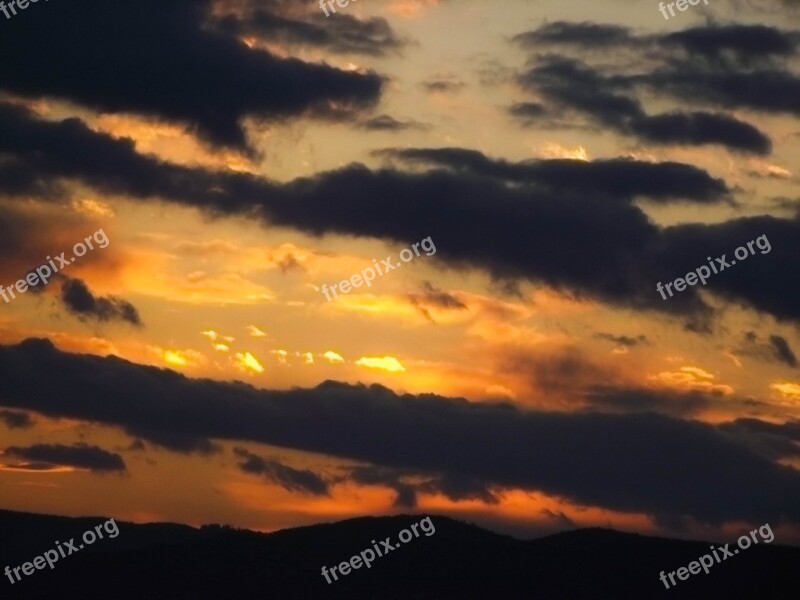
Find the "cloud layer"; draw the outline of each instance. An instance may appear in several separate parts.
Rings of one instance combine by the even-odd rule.
[[[739,520],[778,523],[783,521],[800,522],[800,509],[789,500],[800,496],[800,472],[773,462],[733,436],[708,425],[649,413],[626,415],[524,411],[505,404],[480,404],[432,395],[399,395],[383,387],[326,382],[315,388],[265,392],[243,384],[189,379],[174,372],[136,365],[118,358],[65,354],[44,340],[28,340],[17,346],[0,347],[0,404],[60,416],[119,426],[132,435],[169,447],[171,438],[200,446],[216,439],[258,442],[363,461],[377,466],[426,472],[455,481],[504,488],[536,489],[581,504],[649,514],[665,520],[689,518],[711,523]],[[265,472],[265,464],[243,455],[251,471]],[[297,471],[288,479],[281,475],[283,485],[296,480]],[[278,471],[266,468],[271,478]]]

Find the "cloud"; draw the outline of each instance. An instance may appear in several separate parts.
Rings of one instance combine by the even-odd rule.
[[[29,413],[5,410],[0,410],[0,418],[6,425],[10,429],[27,429],[33,426],[34,422]]]
[[[377,466],[426,472],[499,487],[538,490],[576,503],[629,512],[643,512],[661,519],[687,516],[707,523],[742,522],[800,523],[800,508],[788,500],[800,496],[800,472],[765,458],[713,426],[650,413],[620,415],[589,412],[561,413],[522,410],[506,404],[480,404],[430,394],[401,396],[379,385],[366,386],[326,382],[312,389],[262,391],[246,384],[187,378],[173,372],[134,364],[118,358],[68,354],[58,351],[48,341],[31,339],[15,346],[0,346],[0,402],[9,407],[121,427],[133,437],[162,443],[167,435],[198,443],[212,438],[263,443],[366,462]],[[347,435],[330,436],[333,430]]]
[[[543,104],[535,102],[523,102],[521,103],[516,103],[507,109],[509,114],[519,119],[524,123],[530,125],[535,123],[538,124],[545,122],[545,117],[550,117],[551,113]]]
[[[797,367],[797,358],[786,339],[778,335],[774,334],[769,336],[768,341],[761,341],[756,333],[752,331],[747,331],[744,336],[744,340],[738,351],[743,355],[752,356],[764,361],[773,362],[779,362],[787,365],[791,367]]]
[[[260,475],[266,479],[279,485],[288,491],[305,493],[320,496],[329,496],[328,484],[321,476],[309,470],[298,470],[283,464],[279,461],[274,459],[265,459],[242,448],[236,447],[233,453],[245,460],[239,464],[240,469],[246,473]]]
[[[4,456],[12,457],[25,461],[34,461],[38,467],[45,467],[66,466],[89,470],[93,472],[123,472],[127,470],[121,455],[106,451],[96,446],[91,446],[84,443],[77,443],[70,446],[59,444],[38,444],[27,447],[10,446],[4,449]]]
[[[0,70],[0,90],[31,98],[59,98],[106,113],[136,113],[183,125],[212,144],[244,150],[248,145],[241,121],[247,116],[273,120],[309,115],[331,115],[334,104],[339,114],[351,114],[378,101],[383,83],[376,73],[347,72],[322,64],[309,64],[295,58],[279,58],[263,50],[252,49],[228,32],[206,27],[213,0],[175,0],[165,4],[156,0],[141,0],[135,10],[101,0],[88,0],[75,7],[59,2],[38,13],[35,19],[20,19],[0,37],[0,54],[17,55],[14,69]],[[147,43],[142,43],[142,32],[147,31]],[[343,28],[342,23],[329,26]]]
[[[706,172],[694,166],[672,162],[653,163],[623,158],[590,161],[561,159],[531,160],[517,163],[491,158],[477,151],[458,148],[406,148],[380,150],[377,154],[399,159],[413,163],[447,167],[457,172],[465,172],[509,181],[536,184],[553,190],[596,191],[620,200],[628,200],[641,196],[663,201],[678,199],[707,203],[717,202],[725,198],[729,191],[723,180],[713,178]]]
[[[640,335],[635,338],[627,336],[617,336],[607,333],[596,333],[593,337],[613,342],[620,345],[630,347],[640,344],[646,344],[647,340],[646,336]]]
[[[249,174],[184,167],[137,154],[131,143],[93,132],[77,120],[46,122],[21,109],[0,103],[0,149],[36,165],[41,177],[70,177],[105,192],[126,194],[136,201],[160,198],[202,209],[213,215],[257,215],[265,224],[294,227],[310,235],[337,234],[375,238],[395,243],[431,236],[438,243],[435,263],[486,270],[497,282],[533,281],[569,293],[627,308],[644,308],[683,317],[687,328],[701,332],[710,332],[713,311],[694,287],[665,302],[655,290],[655,282],[671,280],[704,263],[707,256],[719,256],[760,235],[767,235],[773,250],[714,276],[703,290],[730,302],[736,302],[781,318],[800,321],[800,284],[794,276],[800,256],[800,215],[788,220],[771,216],[743,217],[715,223],[659,226],[634,202],[640,196],[664,202],[676,199],[707,203],[725,201],[731,193],[725,183],[692,166],[675,163],[648,163],[627,159],[584,161],[556,159],[516,163],[491,159],[480,153],[464,149],[408,149],[415,160],[448,166],[423,172],[407,172],[386,168],[373,171],[357,164],[280,184]],[[475,237],[473,223],[493,224]],[[770,284],[773,280],[787,282],[780,289]],[[406,160],[410,153],[391,151]],[[410,222],[408,213],[420,217]],[[563,245],[565,235],[573,242]]]
[[[251,373],[261,374],[266,371],[256,357],[249,352],[235,353],[235,366],[244,372]]]
[[[468,310],[467,305],[460,301],[453,295],[447,292],[440,290],[428,281],[422,283],[423,292],[419,293],[412,293],[408,294],[409,302],[420,311],[423,316],[430,321],[435,323],[430,313],[430,309],[445,310]]]
[[[248,325],[247,330],[249,334],[253,337],[258,338],[263,338],[268,335],[266,333],[256,326],[252,325]]]
[[[335,17],[325,17],[316,3],[307,12],[297,11],[297,5],[287,5],[277,2],[268,2],[266,7],[252,8],[255,3],[251,2],[244,13],[221,15],[213,20],[216,30],[239,37],[258,38],[283,44],[323,48],[333,52],[383,56],[400,51],[408,44],[408,40],[401,38],[384,18],[374,17],[362,19],[345,12],[337,13]]]
[[[678,46],[695,56],[699,54],[709,59],[722,61],[730,58],[731,53],[739,62],[752,62],[755,58],[774,57],[785,57],[796,53],[798,43],[800,39],[797,32],[787,32],[770,26],[757,24],[736,24],[720,25],[710,24],[703,27],[695,27],[667,34],[661,40],[665,46]]]
[[[775,353],[775,356],[782,362],[792,367],[796,367],[798,363],[794,353],[786,340],[780,336],[776,335],[773,335],[769,338]]]
[[[355,364],[367,368],[387,371],[392,373],[405,371],[405,368],[396,358],[389,356],[383,357],[362,357],[357,360]]]
[[[69,312],[82,318],[90,317],[100,322],[116,320],[127,322],[135,326],[141,326],[142,322],[137,310],[132,304],[124,300],[112,297],[105,298],[93,295],[83,280],[62,276],[64,281],[62,285],[60,299]]]
[[[512,40],[524,47],[535,49],[544,44],[566,44],[595,49],[599,47],[610,46],[618,46],[629,41],[631,37],[630,29],[624,27],[598,24],[589,22],[575,23],[560,21],[544,24],[537,30],[516,35]]]
[[[657,144],[705,145],[710,144],[722,145],[733,151],[765,155],[771,153],[772,145],[769,137],[752,125],[725,114],[693,111],[675,111],[648,116],[637,98],[621,90],[630,88],[632,83],[618,83],[624,76],[613,77],[603,75],[586,64],[571,58],[550,55],[539,60],[537,64],[518,76],[517,80],[522,87],[535,92],[545,98],[558,110],[567,109],[585,114],[598,123],[624,134],[634,135],[646,141]],[[659,89],[664,84],[656,85],[655,76],[640,77]]]
[[[423,474],[408,470],[369,466],[356,466],[348,469],[348,475],[338,481],[350,480],[363,485],[379,485],[391,488],[397,493],[394,503],[394,507],[413,508],[417,507],[417,497],[418,493],[440,494],[452,501],[477,500],[490,504],[497,504],[499,500],[485,485],[479,482],[446,476],[442,477],[427,477]]]
[[[459,92],[465,88],[467,84],[456,76],[451,74],[445,74],[428,79],[421,84],[424,89],[431,93],[442,93],[453,94]]]
[[[335,352],[331,351],[326,351],[323,356],[329,363],[334,364],[342,364],[345,362],[343,357]]]
[[[767,136],[751,125],[720,113],[676,112],[647,116],[633,93],[643,91],[662,98],[670,97],[686,104],[738,110],[746,109],[768,113],[800,114],[800,106],[792,100],[800,93],[800,77],[787,68],[790,58],[797,55],[800,33],[765,25],[743,24],[718,25],[713,23],[659,35],[635,35],[627,28],[589,23],[572,23],[560,21],[515,36],[514,41],[531,51],[540,50],[545,43],[562,51],[583,50],[583,55],[603,57],[602,73],[565,54],[539,54],[531,58],[539,65],[531,67],[518,78],[521,84],[547,98],[553,105],[585,113],[597,122],[653,143],[722,144],[732,150],[764,154],[770,153],[771,143]],[[620,62],[612,52],[635,50],[638,61]],[[590,43],[593,55],[585,52]],[[626,65],[637,64],[635,69]]]
[[[742,418],[731,422],[719,424],[719,428],[750,447],[755,451],[771,459],[777,459],[791,457],[800,457],[800,420],[788,421],[782,424],[766,422],[750,418]]]
[[[358,123],[360,128],[370,131],[381,131],[394,132],[412,129],[425,129],[426,126],[413,120],[398,120],[388,115],[384,114]]]

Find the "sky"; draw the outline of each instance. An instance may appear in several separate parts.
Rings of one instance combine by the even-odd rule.
[[[136,522],[222,523],[265,531],[361,516],[407,513],[445,514],[522,538],[593,526],[674,537],[724,540],[769,522],[779,543],[800,544],[800,287],[796,275],[800,261],[800,3],[788,0],[710,0],[665,18],[651,1],[359,0],[326,15],[312,0],[141,0],[136,3],[51,0],[0,18],[0,448],[0,508],[63,515],[104,515]]]

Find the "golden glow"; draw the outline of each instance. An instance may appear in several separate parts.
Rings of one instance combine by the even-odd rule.
[[[322,355],[330,364],[344,364],[345,361],[343,357],[337,353],[332,351],[327,351]]]
[[[711,393],[725,395],[732,395],[734,391],[733,387],[723,384],[719,384],[713,383],[715,376],[700,368],[689,366],[685,366],[676,371],[667,371],[661,372],[656,375],[649,375],[647,379],[661,385],[687,390],[699,390]]]
[[[205,364],[207,361],[206,357],[199,352],[190,349],[184,350],[174,350],[151,346],[150,350],[161,358],[164,363],[170,366],[181,367],[196,367]]]
[[[248,352],[243,353],[237,353],[235,356],[235,363],[236,367],[245,372],[250,373],[262,374],[265,370],[262,365],[255,356]]]
[[[403,372],[406,370],[396,358],[389,356],[385,356],[383,357],[363,357],[357,360],[356,364],[366,368],[384,370],[390,372]]]

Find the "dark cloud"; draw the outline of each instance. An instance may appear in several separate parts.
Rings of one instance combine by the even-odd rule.
[[[595,49],[599,47],[610,46],[616,46],[628,42],[632,37],[629,28],[585,22],[577,23],[557,21],[544,25],[535,31],[527,32],[514,36],[513,41],[524,47],[536,49],[544,44],[566,44]]]
[[[777,362],[785,364],[791,367],[797,367],[797,358],[786,339],[778,335],[770,335],[767,340],[762,340],[754,331],[749,331],[744,334],[744,339],[737,351],[744,356],[750,356],[768,362]]]
[[[763,25],[736,24],[722,25],[712,24],[659,35],[635,35],[630,29],[591,23],[556,22],[516,36],[514,40],[524,48],[537,49],[544,44],[563,50],[585,50],[587,45],[604,58],[603,66],[596,69],[564,54],[534,55],[531,60],[535,64],[517,78],[522,85],[548,100],[551,105],[543,107],[551,113],[566,109],[585,114],[595,122],[651,143],[699,145],[720,144],[734,151],[768,154],[771,150],[770,138],[752,125],[720,112],[720,108],[735,110],[747,109],[770,113],[800,114],[800,106],[794,99],[800,91],[800,79],[787,65],[800,45],[800,33]],[[713,106],[714,112],[679,109],[663,114],[647,115],[634,92],[645,91],[649,94],[676,99],[687,105]],[[634,69],[614,59],[610,52],[634,49],[645,62]]]
[[[593,410],[608,413],[655,412],[672,416],[690,416],[701,410],[711,407],[721,394],[696,390],[658,389],[646,388],[636,384],[626,383],[615,370],[592,361],[585,353],[574,347],[568,347],[546,352],[526,352],[515,350],[505,352],[499,364],[495,365],[496,371],[528,379],[532,387],[541,394],[558,397],[560,401],[584,410]]]
[[[308,469],[299,470],[288,466],[277,460],[263,458],[242,448],[234,448],[234,453],[244,460],[238,465],[243,472],[262,476],[268,480],[277,484],[289,491],[305,493],[315,495],[329,495],[328,484],[321,476]]]
[[[413,120],[400,121],[388,115],[384,114],[361,122],[358,127],[371,131],[401,131],[411,129],[423,129],[427,127]]]
[[[240,121],[247,116],[268,119],[281,119],[310,114],[327,114],[334,103],[340,113],[356,111],[374,104],[380,96],[383,81],[374,73],[345,72],[323,64],[310,64],[294,58],[279,58],[261,50],[252,49],[232,35],[206,26],[212,0],[173,0],[166,4],[157,0],[141,0],[134,11],[121,4],[99,0],[87,0],[75,6],[59,1],[38,12],[35,19],[18,19],[0,36],[0,55],[15,56],[13,67],[0,70],[0,90],[31,98],[62,98],[105,113],[130,112],[179,123],[213,144],[244,149],[248,144]]]
[[[712,143],[724,145],[732,149],[744,150],[764,155],[769,154],[772,148],[771,140],[763,133],[749,124],[725,115],[700,112],[674,113],[638,117],[630,120],[628,124],[630,130],[645,140],[660,144],[667,143],[690,145],[700,145]]]
[[[423,314],[430,321],[435,322],[430,314],[430,309],[434,308],[442,310],[468,310],[467,306],[450,293],[440,290],[428,281],[422,283],[422,293],[414,293],[408,294],[409,302]]]
[[[500,500],[486,483],[476,480],[459,476],[446,475],[442,477],[437,478],[424,482],[419,486],[419,490],[431,494],[441,494],[453,501],[460,501],[477,500],[489,504],[498,504]]]
[[[735,439],[770,459],[776,459],[800,457],[800,421],[789,421],[782,424],[772,423],[750,418],[742,418],[731,422],[719,424],[719,429],[730,435]]]
[[[780,361],[792,367],[796,367],[798,363],[794,353],[786,340],[780,336],[776,335],[771,335],[769,339],[774,351],[776,358]]]
[[[537,123],[544,120],[545,117],[550,117],[551,113],[543,104],[534,102],[526,102],[522,103],[516,103],[508,108],[509,114],[528,124]]]
[[[685,391],[669,390],[658,390],[635,387],[626,387],[619,385],[596,384],[591,386],[585,393],[584,397],[594,409],[609,411],[619,411],[627,413],[652,411],[676,415],[692,415],[711,406],[711,398],[716,394],[692,390]],[[720,391],[716,396],[723,396]]]
[[[70,446],[59,444],[38,444],[27,447],[12,446],[5,448],[4,455],[27,461],[34,461],[41,467],[67,466],[99,472],[122,472],[127,470],[121,455],[106,451],[99,447],[81,443],[77,443]]]
[[[519,76],[518,81],[524,87],[538,93],[560,110],[568,109],[585,114],[602,125],[610,127],[623,134],[634,135],[651,143],[695,145],[717,144],[725,146],[731,150],[765,155],[771,152],[772,144],[768,136],[750,124],[720,113],[673,111],[665,114],[647,115],[638,99],[619,90],[632,85],[622,77],[606,77],[582,62],[570,58],[549,56]],[[648,77],[640,77],[638,81],[649,81]]]
[[[670,281],[705,263],[705,257],[730,256],[736,247],[765,234],[773,246],[769,255],[754,257],[712,277],[705,289],[725,299],[773,314],[780,319],[800,320],[800,284],[794,276],[800,254],[800,220],[765,216],[741,218],[719,223],[658,227],[633,201],[635,195],[662,201],[673,198],[709,203],[730,197],[725,183],[690,165],[617,159],[591,161],[539,160],[517,163],[491,159],[478,152],[458,148],[389,150],[388,154],[448,168],[409,173],[387,168],[373,171],[357,164],[283,184],[249,174],[180,166],[136,153],[132,142],[93,132],[77,119],[55,122],[41,121],[22,109],[0,104],[0,152],[12,153],[38,170],[42,177],[76,179],[102,192],[124,194],[134,199],[165,199],[205,210],[210,215],[249,215],[272,225],[294,227],[311,235],[338,234],[376,238],[401,244],[431,236],[437,246],[436,262],[455,267],[484,269],[499,283],[523,279],[543,283],[562,291],[626,307],[652,309],[689,319],[686,324],[697,331],[710,331],[711,309],[692,287],[664,302],[654,288],[657,281]],[[475,223],[485,224],[476,238]],[[770,283],[775,281],[787,282],[779,289]]]
[[[480,404],[428,394],[417,396],[399,395],[383,387],[326,382],[312,389],[263,391],[244,384],[187,378],[174,372],[130,363],[121,359],[62,353],[45,340],[28,340],[17,346],[0,346],[0,402],[6,406],[38,411],[45,414],[120,426],[132,435],[146,439],[155,422],[161,430],[190,438],[252,441],[341,457],[390,468],[418,471],[505,488],[535,489],[579,504],[672,517],[686,516],[709,523],[729,521],[800,523],[800,508],[789,500],[800,496],[800,472],[773,462],[710,425],[648,413],[626,415],[525,411],[505,404]]]
[[[6,410],[0,410],[0,418],[6,425],[10,429],[27,429],[33,426],[34,422],[28,413]]]
[[[609,341],[624,346],[631,347],[640,344],[646,344],[647,340],[646,336],[640,335],[635,338],[627,336],[618,336],[608,333],[597,333],[592,337]]]
[[[450,93],[455,93],[460,91],[466,87],[466,83],[454,76],[443,76],[445,77],[433,78],[422,83],[422,87],[429,92]]]
[[[325,17],[317,3],[311,3],[313,7],[307,14],[296,10],[296,6],[289,6],[270,1],[268,7],[249,10],[240,15],[230,14],[219,17],[213,21],[219,30],[237,37],[254,37],[290,45],[312,46],[339,53],[349,53],[379,56],[397,52],[407,45],[408,41],[397,35],[385,19],[378,17],[360,19],[346,12],[337,13],[335,18]]]
[[[655,200],[681,199],[702,202],[720,201],[730,192],[723,180],[713,178],[706,172],[694,166],[672,162],[653,163],[623,158],[588,161],[566,159],[532,160],[516,163],[490,158],[478,151],[458,148],[405,148],[375,151],[379,154],[411,162],[443,166],[459,171],[467,171],[480,175],[499,178],[515,182],[533,183],[555,190],[593,191],[606,194],[614,199],[632,199],[637,196],[645,196]]]
[[[737,60],[748,62],[758,57],[788,56],[795,53],[800,38],[796,32],[788,32],[764,25],[742,24],[716,25],[710,24],[706,26],[690,28],[680,31],[667,34],[660,39],[665,46],[678,46],[695,56],[699,54],[709,59],[722,60],[732,53]]]
[[[280,268],[282,273],[286,274],[292,271],[305,272],[306,269],[293,253],[290,252],[276,262],[277,266]]]
[[[417,486],[402,481],[402,477],[410,475],[397,469],[369,466],[357,466],[349,469],[346,477],[341,478],[341,481],[349,480],[362,485],[386,486],[394,490],[397,495],[393,503],[396,508],[417,508]]]
[[[83,318],[92,318],[100,322],[116,320],[127,322],[136,326],[143,325],[138,312],[132,304],[124,300],[112,297],[105,298],[93,295],[83,280],[63,277],[64,281],[62,285],[60,299],[69,312]]]
[[[394,503],[395,507],[412,508],[417,507],[417,497],[418,493],[439,494],[455,502],[469,500],[478,500],[491,504],[496,504],[500,501],[488,488],[485,483],[451,476],[427,477],[422,473],[409,470],[370,466],[361,466],[348,469],[348,474],[341,481],[351,480],[362,485],[378,485],[392,488],[397,494]]]
[[[556,522],[562,530],[567,529],[573,529],[577,527],[574,521],[573,521],[565,514],[561,511],[551,511],[548,509],[544,508],[539,512]]]

